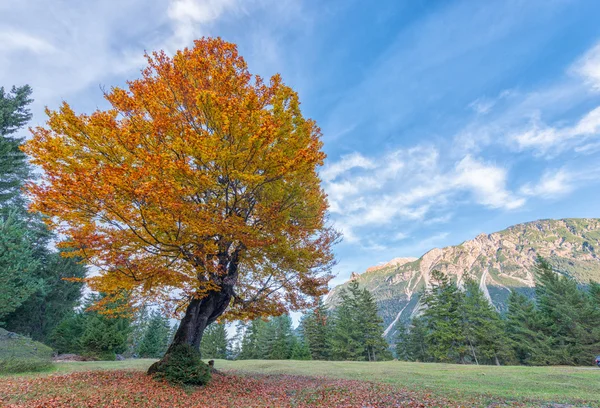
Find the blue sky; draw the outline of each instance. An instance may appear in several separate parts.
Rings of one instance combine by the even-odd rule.
[[[328,160],[321,172],[331,205],[331,220],[344,234],[344,240],[336,249],[338,260],[336,284],[347,279],[351,273],[400,256],[420,256],[429,249],[459,243],[483,232],[494,232],[513,224],[542,218],[599,217],[600,182],[600,1],[484,1],[382,0],[378,1],[326,0],[119,0],[84,1],[74,0],[3,0],[0,4],[0,85],[31,84],[35,91],[34,124],[44,123],[43,107],[55,108],[64,99],[82,113],[106,107],[101,90],[139,76],[144,50],[164,49],[171,53],[201,36],[219,36],[238,45],[253,72],[267,77],[277,72],[300,93],[304,114],[317,120],[323,131]]]

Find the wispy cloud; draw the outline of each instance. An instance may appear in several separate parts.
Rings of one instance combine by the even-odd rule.
[[[546,198],[557,198],[565,195],[571,192],[574,188],[573,184],[574,175],[566,170],[564,169],[553,170],[549,170],[545,172],[539,181],[535,184],[528,183],[523,186],[520,191],[525,195]]]
[[[460,200],[476,203],[484,207],[508,210],[519,208],[525,203],[525,199],[511,192],[507,186],[507,170],[497,165],[467,155],[457,162],[448,161],[441,158],[437,147],[418,146],[410,149],[398,150],[381,157],[367,158],[357,155],[345,156],[338,162],[331,163],[330,168],[335,177],[326,177],[325,189],[329,197],[334,218],[351,242],[356,241],[358,237],[354,230],[365,227],[374,228],[407,220],[427,222],[428,214],[456,206]],[[432,216],[432,222],[444,222],[450,216],[440,217]]]
[[[600,91],[600,43],[594,46],[572,65],[571,70],[574,73],[581,76],[595,91]]]
[[[193,40],[209,33],[210,25],[214,23],[224,15],[229,13],[233,14],[241,12],[243,2],[239,0],[172,0],[167,10],[167,15],[171,20],[173,25],[174,33],[169,45],[174,48],[173,51],[183,46],[190,46]]]
[[[0,51],[4,52],[23,51],[28,51],[37,54],[43,54],[56,52],[56,47],[46,40],[26,33],[15,30],[5,30],[0,32]]]
[[[566,150],[577,149],[578,152],[585,153],[585,149],[581,149],[582,146],[588,145],[588,140],[600,137],[600,106],[590,111],[580,118],[578,122],[571,126],[549,126],[542,122],[538,115],[534,117],[526,128],[510,136],[509,140],[514,141],[519,149],[523,150],[528,149],[534,150],[536,154],[543,155],[551,157]]]

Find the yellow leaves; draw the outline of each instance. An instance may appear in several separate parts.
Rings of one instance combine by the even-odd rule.
[[[128,83],[128,89],[114,88],[105,96],[112,108],[89,115],[76,114],[66,102],[49,116],[47,127],[32,129],[33,137],[23,148],[45,172],[40,185],[28,185],[34,208],[49,216],[53,227],[63,233],[79,251],[74,252],[100,268],[101,274],[86,281],[92,288],[109,294],[127,290],[133,298],[176,302],[220,290],[235,252],[240,258],[235,278],[240,288],[232,314],[281,313],[287,307],[298,308],[306,304],[305,298],[324,294],[333,257],[331,247],[338,237],[325,227],[327,204],[316,169],[324,161],[320,131],[313,121],[302,117],[298,95],[275,74],[268,83],[250,74],[235,45],[216,39],[203,38],[195,42],[195,47],[177,52],[172,59],[161,51],[147,55],[148,65],[141,78]]]

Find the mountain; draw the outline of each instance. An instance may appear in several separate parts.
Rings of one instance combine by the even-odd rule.
[[[489,234],[482,234],[459,245],[442,248],[434,248],[419,258],[397,258],[385,264],[369,268],[362,274],[353,273],[351,277],[372,292],[376,299],[386,327],[386,335],[392,335],[394,324],[400,320],[406,321],[417,311],[420,294],[429,284],[432,270],[439,270],[450,276],[461,285],[467,275],[477,279],[483,292],[499,311],[505,310],[509,291],[516,290],[532,295],[535,284],[533,269],[538,254],[549,261],[556,270],[572,277],[583,284],[591,280],[600,281],[600,219],[564,219],[559,220],[541,220],[512,226],[502,231]],[[349,283],[334,287],[325,301],[331,308],[339,302],[339,291]]]

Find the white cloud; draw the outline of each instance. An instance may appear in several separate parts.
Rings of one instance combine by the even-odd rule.
[[[521,150],[529,149],[534,150],[536,154],[551,157],[566,150],[577,149],[590,139],[600,137],[600,107],[597,107],[587,113],[582,117],[573,126],[549,126],[542,122],[538,114],[534,117],[526,128],[510,136],[509,139],[516,142],[517,147]]]
[[[593,90],[600,91],[600,43],[598,43],[582,56],[579,60],[575,62],[571,68],[572,71],[583,78],[590,86]]]
[[[467,156],[456,165],[456,172],[454,183],[456,187],[470,190],[479,204],[493,208],[502,208],[511,210],[522,206],[526,201],[522,198],[516,197],[506,189],[506,169],[476,160],[469,156]]]
[[[496,101],[490,99],[484,98],[479,98],[469,104],[469,107],[474,111],[479,114],[484,114],[488,113],[492,109],[496,102]]]
[[[457,161],[440,156],[438,149],[430,146],[417,146],[409,149],[401,149],[377,158],[368,158],[358,155],[346,156],[339,161],[330,165],[331,172],[324,185],[331,204],[331,210],[337,225],[350,242],[359,242],[362,229],[387,228],[391,224],[412,222],[432,224],[446,222],[450,219],[451,214],[427,218],[431,212],[438,213],[453,207],[460,201],[475,203],[487,208],[509,210],[517,209],[525,203],[525,198],[517,196],[507,188],[507,170],[501,167],[472,157],[468,155]]]
[[[226,13],[235,13],[240,11],[242,2],[238,0],[172,0],[168,8],[167,13],[168,17],[173,21],[175,34],[174,39],[176,48],[184,46],[190,46],[193,40],[207,34],[207,29],[210,24],[215,22]]]
[[[522,193],[529,196],[533,196],[545,198],[556,198],[568,194],[574,189],[573,182],[574,175],[564,169],[560,169],[555,171],[546,171],[538,183],[534,185],[530,183],[525,184],[521,189]]]
[[[340,161],[328,165],[323,168],[320,173],[321,177],[324,181],[331,181],[337,178],[341,174],[354,168],[370,169],[375,167],[375,165],[371,160],[366,158],[359,153],[354,153],[343,156]]]
[[[19,51],[25,50],[37,54],[42,54],[55,52],[56,48],[49,42],[41,38],[25,33],[13,30],[7,30],[0,33],[0,51],[4,52]]]

